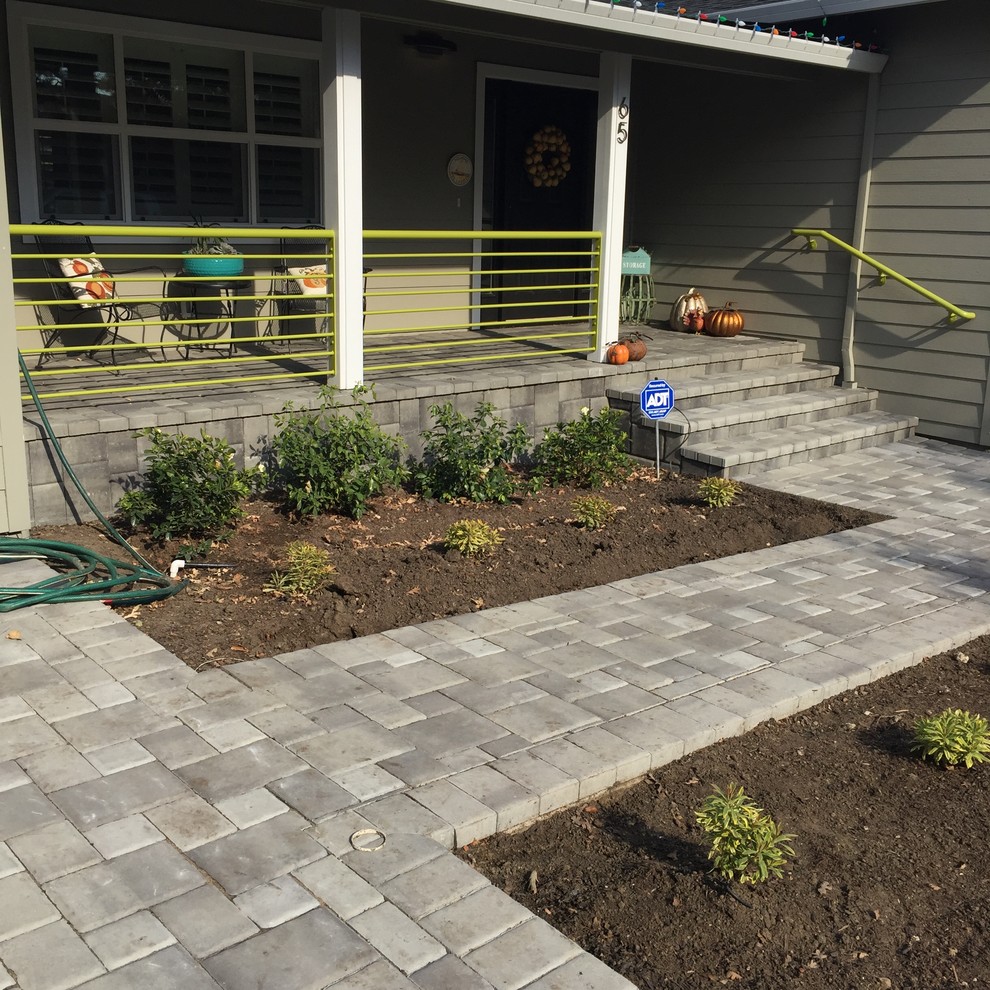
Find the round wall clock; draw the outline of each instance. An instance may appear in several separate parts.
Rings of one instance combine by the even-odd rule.
[[[447,164],[447,177],[452,184],[459,187],[464,186],[471,181],[473,174],[473,165],[469,155],[462,153],[457,153],[452,156]]]

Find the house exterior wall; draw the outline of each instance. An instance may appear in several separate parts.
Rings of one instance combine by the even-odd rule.
[[[858,384],[880,390],[880,408],[919,416],[921,434],[990,446],[990,139],[990,8],[977,0],[954,4],[950,19],[943,3],[885,12],[884,38],[892,57],[882,72],[865,233],[862,245],[853,237],[867,94],[866,81],[849,73],[809,72],[782,79],[713,75],[683,67],[637,63],[634,73],[634,105],[640,123],[631,139],[631,190],[627,210],[627,239],[652,252],[658,301],[654,316],[664,321],[676,296],[695,285],[714,306],[731,299],[746,313],[747,333],[797,338],[807,344],[807,358],[840,364],[843,318],[851,257],[823,243],[813,252],[788,233],[792,227],[824,228],[977,317],[949,324],[943,309],[890,280],[882,287],[864,266],[857,300],[854,351]],[[657,106],[649,128],[641,123],[650,105]]]
[[[792,72],[785,78],[734,77],[679,66],[635,64],[632,104],[638,123],[630,138],[631,192],[626,214],[627,240],[645,246],[652,256],[657,299],[654,317],[665,322],[675,298],[695,286],[713,307],[732,301],[746,316],[746,333],[801,340],[809,359],[839,363],[849,258],[829,251],[804,252],[804,240],[790,236],[792,226],[826,227],[847,241],[852,237],[862,144],[867,80],[855,75],[819,71]]]
[[[882,287],[875,284],[871,269],[864,270],[856,328],[857,373],[861,383],[881,390],[884,409],[918,414],[922,433],[969,444],[990,445],[990,117],[990,8],[979,0],[959,0],[948,17],[947,3],[901,11],[890,17],[887,42],[893,54],[881,78],[874,161],[864,251],[951,302],[976,314],[975,320],[947,323],[944,310],[890,281]]]

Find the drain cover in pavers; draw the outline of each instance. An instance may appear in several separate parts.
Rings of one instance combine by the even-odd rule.
[[[281,990],[321,990],[379,959],[374,949],[325,908],[317,908],[302,916],[222,951],[205,961],[205,967],[224,990],[245,990],[250,987],[269,987]]]
[[[215,880],[231,896],[245,892],[251,888],[285,874],[325,856],[326,849],[303,831],[310,824],[292,811],[188,851],[189,857]]]

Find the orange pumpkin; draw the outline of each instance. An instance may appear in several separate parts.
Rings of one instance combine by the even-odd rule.
[[[708,335],[720,337],[732,337],[740,333],[744,327],[744,317],[739,311],[733,308],[733,303],[727,302],[723,308],[710,311],[705,315],[704,330]]]
[[[606,360],[611,364],[618,365],[622,365],[628,362],[630,357],[628,347],[623,343],[620,342],[610,345],[606,353]]]

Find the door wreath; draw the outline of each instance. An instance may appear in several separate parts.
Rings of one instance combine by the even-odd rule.
[[[525,149],[524,164],[530,181],[534,187],[555,187],[566,177],[571,168],[570,158],[571,146],[565,133],[556,125],[546,125],[534,133]]]

